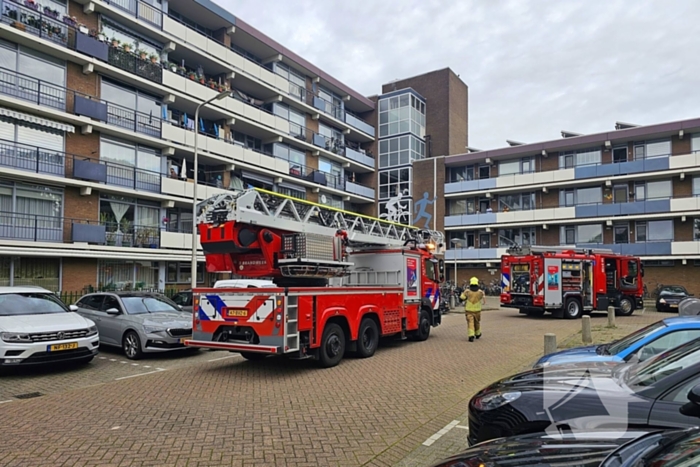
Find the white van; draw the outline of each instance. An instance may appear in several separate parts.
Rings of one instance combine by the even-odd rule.
[[[219,280],[214,284],[214,288],[256,288],[273,287],[277,287],[275,283],[271,280],[259,279],[232,279],[228,280]]]

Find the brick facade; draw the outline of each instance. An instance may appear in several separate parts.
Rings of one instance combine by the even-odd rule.
[[[414,174],[421,174],[418,178],[414,175],[413,182],[413,201],[414,205],[423,199],[424,193],[428,194],[427,200],[435,202],[426,205],[425,211],[432,216],[430,223],[429,228],[444,231],[444,221],[446,205],[444,198],[445,172],[444,158],[438,156],[437,158],[421,160],[413,162],[413,168]],[[416,225],[424,228],[425,218],[418,220]],[[413,214],[415,220],[418,214],[418,209],[414,209]],[[437,178],[435,184],[433,176],[436,173]],[[435,188],[437,185],[437,193]]]
[[[90,258],[64,258],[62,262],[63,271],[62,272],[62,290],[68,292],[81,292],[85,287],[90,286],[97,288],[97,260]]]

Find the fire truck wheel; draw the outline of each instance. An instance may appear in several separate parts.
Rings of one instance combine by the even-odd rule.
[[[632,301],[627,297],[623,297],[620,301],[620,307],[616,310],[616,314],[622,316],[628,316],[634,313],[634,305]]]
[[[413,336],[413,340],[418,341],[424,341],[428,339],[430,334],[431,327],[430,318],[429,312],[425,309],[420,312],[419,323],[419,327]]]
[[[376,322],[371,318],[367,317],[362,320],[358,335],[357,346],[357,355],[362,358],[365,358],[373,356],[378,346],[379,338],[379,331]]]
[[[568,319],[576,319],[581,317],[582,313],[582,309],[579,301],[575,298],[568,298],[565,306],[564,313],[564,317]]]
[[[262,353],[248,352],[241,352],[241,356],[246,359],[250,361],[259,361],[264,359],[268,356],[267,355]]]
[[[319,363],[322,368],[329,368],[337,365],[344,356],[346,344],[345,335],[342,328],[337,323],[330,323],[325,326],[319,352]]]

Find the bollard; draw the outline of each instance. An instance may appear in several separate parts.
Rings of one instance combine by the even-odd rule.
[[[612,327],[612,328],[616,327],[615,320],[615,308],[613,307],[608,307],[608,327]]]
[[[592,342],[591,327],[590,316],[582,316],[582,341],[584,344],[588,344]]]
[[[554,353],[557,347],[556,340],[556,335],[554,334],[548,333],[544,335],[544,355],[548,355]]]

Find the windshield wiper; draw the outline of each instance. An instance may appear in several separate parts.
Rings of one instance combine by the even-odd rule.
[[[688,432],[682,432],[674,436],[663,439],[658,442],[656,447],[648,452],[643,456],[637,460],[637,462],[633,465],[638,466],[645,466],[647,462],[651,460],[663,451],[669,446],[676,443],[681,440],[689,436]]]

